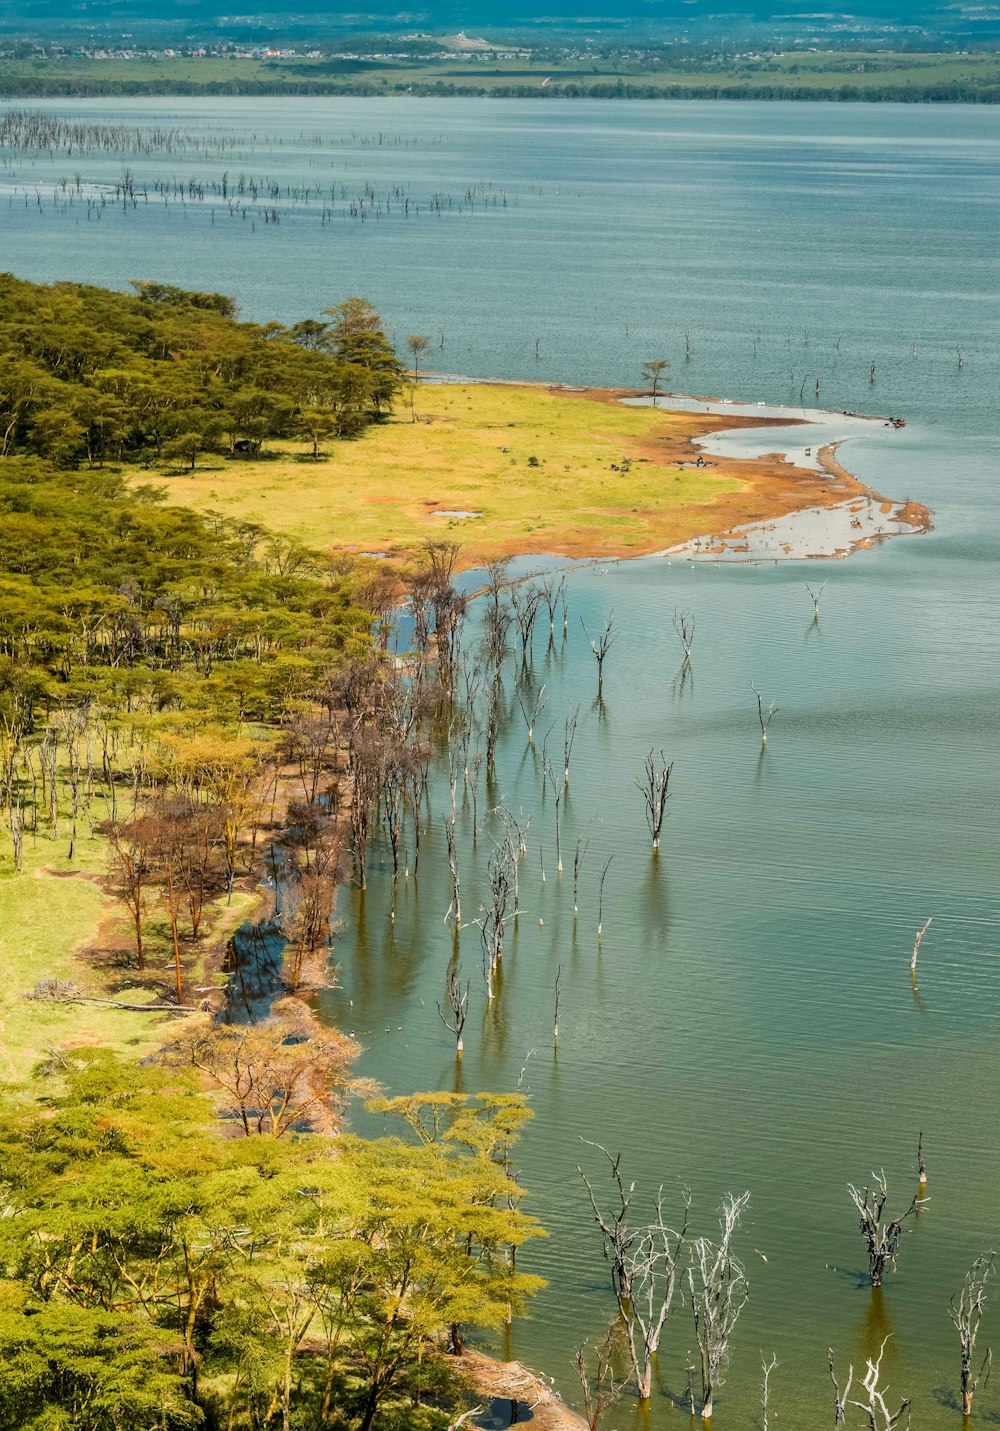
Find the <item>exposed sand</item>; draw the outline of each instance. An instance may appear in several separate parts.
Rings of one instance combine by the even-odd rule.
[[[530,1406],[532,1431],[587,1431],[587,1423],[567,1406],[548,1383],[518,1362],[501,1362],[467,1348],[457,1362],[473,1383],[484,1400],[505,1399]]]

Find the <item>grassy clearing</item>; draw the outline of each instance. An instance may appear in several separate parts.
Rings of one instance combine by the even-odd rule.
[[[692,460],[686,442],[711,419],[625,406],[531,387],[427,384],[416,392],[416,423],[403,405],[390,423],[370,429],[360,441],[334,444],[323,461],[313,463],[303,448],[258,461],[207,459],[197,472],[165,478],[170,501],[239,518],[257,520],[319,548],[402,553],[435,535],[460,540],[468,557],[543,551],[583,556],[648,551],[700,529],[691,512],[741,488],[739,480],[677,463]],[[482,512],[481,518],[463,520],[431,515],[439,509]],[[611,470],[630,457],[629,473]]]
[[[5,995],[0,1010],[0,1083],[20,1083],[49,1051],[76,1046],[103,1045],[141,1058],[169,1039],[174,1021],[169,1015],[140,1013],[95,1003],[61,1003],[25,999],[40,979],[57,979],[77,985],[85,994],[98,998],[112,997],[128,1003],[153,1003],[172,996],[174,967],[167,921],[151,917],[146,926],[147,968],[141,972],[129,968],[130,928],[121,907],[99,882],[108,869],[108,844],[101,836],[78,838],[72,864],[65,857],[66,841],[41,832],[35,840],[25,837],[25,872],[13,876],[7,868],[0,876],[0,965],[4,972]],[[205,907],[206,933],[195,948],[183,945],[186,997],[194,1003],[196,986],[210,982],[205,970],[228,933],[252,913],[257,894],[237,890],[229,907],[222,898]],[[96,945],[103,952],[100,964],[83,953]]]
[[[113,902],[92,877],[106,869],[105,845],[100,839],[80,840],[72,866],[58,854],[57,842],[41,835],[36,842],[26,839],[25,873],[0,877],[0,958],[4,972],[5,995],[0,1015],[0,1081],[20,1082],[49,1049],[85,1044],[106,1044],[143,1054],[157,1045],[163,1033],[156,1017],[95,1004],[67,1004],[26,1000],[24,996],[43,977],[71,981],[95,996],[106,996],[101,975],[77,951],[97,940],[105,917],[113,912]],[[133,1002],[152,1001],[155,993],[136,976],[127,996]]]

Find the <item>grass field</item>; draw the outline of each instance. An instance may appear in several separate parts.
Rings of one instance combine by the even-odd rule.
[[[359,441],[330,444],[325,459],[314,463],[302,448],[252,462],[207,457],[195,473],[165,478],[169,500],[267,524],[319,549],[404,553],[431,537],[460,540],[466,558],[538,552],[596,556],[650,551],[705,528],[705,508],[744,487],[738,479],[694,466],[688,439],[713,419],[591,400],[538,387],[477,384],[425,384],[415,394],[416,423],[402,404],[390,422],[369,429]],[[465,519],[433,515],[439,511],[479,511],[480,517]],[[630,471],[613,471],[630,457]]]
[[[209,56],[129,59],[39,58],[0,61],[0,95],[208,93],[505,93],[550,95],[591,93],[609,97],[638,90],[647,95],[791,98],[828,96],[841,99],[923,98],[1000,100],[1000,56],[994,53],[914,53],[796,50],[752,60],[698,59],[682,66],[658,64],[654,57],[547,60],[525,59],[499,60],[485,54],[453,59],[234,59]]]
[[[171,991],[174,977],[172,952],[166,918],[157,920],[154,902],[146,927],[147,967],[141,974],[115,955],[131,949],[131,933],[124,910],[101,886],[108,867],[109,847],[100,835],[89,837],[81,832],[71,864],[67,859],[67,839],[46,833],[25,837],[25,872],[11,874],[7,847],[0,854],[5,867],[0,874],[0,966],[4,970],[5,990],[0,1016],[0,1084],[25,1081],[33,1066],[53,1051],[75,1046],[109,1046],[141,1056],[154,1051],[171,1036],[172,1017],[161,1013],[145,1014],[94,1002],[57,1002],[24,998],[42,979],[55,979],[76,985],[84,995],[136,1004],[158,1002]],[[250,914],[256,902],[256,894],[237,890],[229,907],[220,899],[206,909],[207,936],[193,953],[185,947],[186,998],[195,1001],[195,989],[205,978],[205,966],[229,931]],[[103,952],[101,964],[88,955],[95,945]]]

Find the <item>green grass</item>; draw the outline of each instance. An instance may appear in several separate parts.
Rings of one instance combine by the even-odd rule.
[[[460,540],[466,564],[483,557],[538,552],[596,556],[648,552],[705,529],[705,508],[744,488],[737,478],[679,463],[693,459],[687,445],[690,435],[715,425],[712,418],[591,400],[531,386],[425,384],[416,392],[416,423],[402,404],[391,422],[370,428],[358,442],[331,443],[326,459],[316,464],[293,447],[264,461],[209,459],[193,474],[167,476],[168,500],[235,518],[258,520],[315,548],[406,553],[432,536]],[[469,520],[434,517],[434,509],[481,511],[481,518]],[[612,470],[625,456],[632,460],[628,474]]]

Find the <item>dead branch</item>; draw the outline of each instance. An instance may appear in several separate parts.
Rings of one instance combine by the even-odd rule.
[[[904,1220],[918,1210],[927,1200],[915,1194],[908,1208],[898,1217],[885,1222],[884,1215],[887,1198],[887,1184],[883,1170],[878,1175],[872,1174],[875,1180],[874,1187],[866,1186],[860,1191],[853,1185],[848,1185],[849,1192],[859,1215],[859,1226],[868,1249],[870,1283],[872,1287],[880,1287],[887,1270],[895,1270],[898,1245]]]
[[[974,1395],[984,1372],[988,1380],[992,1357],[991,1348],[987,1350],[977,1373],[974,1369],[977,1336],[986,1301],[986,1283],[994,1271],[995,1252],[990,1251],[977,1258],[967,1273],[961,1289],[950,1301],[950,1316],[959,1334],[961,1350],[961,1380],[962,1414],[966,1417],[971,1416]]]

